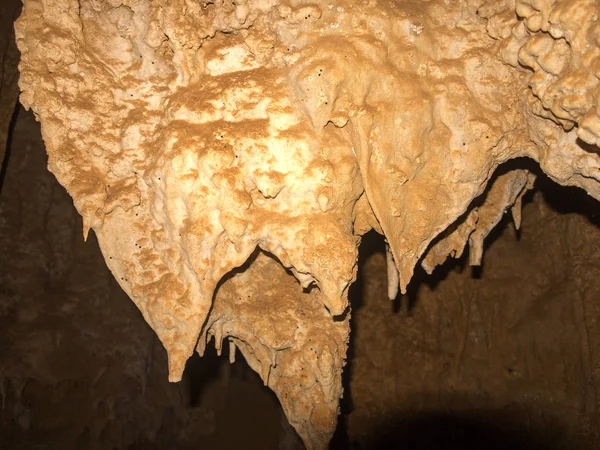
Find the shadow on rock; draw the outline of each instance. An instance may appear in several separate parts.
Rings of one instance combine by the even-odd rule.
[[[586,449],[593,447],[577,444],[576,439],[571,439],[556,421],[544,417],[546,424],[542,429],[532,426],[524,409],[517,411],[511,407],[503,410],[475,410],[455,412],[441,411],[402,413],[384,419],[369,435],[341,446],[332,443],[331,450],[382,450],[387,449],[412,450],[497,450]]]
[[[398,417],[393,421],[378,429],[363,445],[355,444],[353,448],[360,449],[365,449],[448,450],[502,449],[523,450],[549,448],[547,444],[543,442],[541,436],[536,436],[524,427],[520,429],[512,424],[501,423],[506,421],[495,422],[489,418],[479,417],[478,413],[457,414],[439,413],[431,413],[408,417]]]

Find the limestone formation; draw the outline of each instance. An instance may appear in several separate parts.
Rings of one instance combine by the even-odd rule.
[[[533,176],[522,168],[493,175],[500,164],[519,157],[532,157],[555,182],[580,187],[600,199],[598,44],[598,4],[592,0],[532,1],[380,1],[216,0],[26,0],[15,30],[21,55],[21,103],[34,111],[41,124],[51,170],[71,195],[84,223],[84,236],[93,228],[108,266],[168,350],[170,381],[178,381],[193,350],[202,353],[209,339],[236,347],[279,397],[288,418],[309,448],[325,448],[335,428],[349,328],[348,288],[355,278],[359,239],[372,228],[385,235],[388,245],[389,296],[405,291],[417,262],[430,271],[448,256],[458,256],[469,242],[471,264],[480,264],[485,237],[509,208],[518,227],[522,194],[533,185]]]

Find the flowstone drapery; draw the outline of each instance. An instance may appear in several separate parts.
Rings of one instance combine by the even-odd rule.
[[[268,0],[205,1],[191,0],[26,0],[16,30],[21,59],[21,102],[40,119],[51,170],[72,196],[84,223],[84,235],[93,228],[109,267],[168,350],[170,381],[179,381],[187,360],[196,348],[201,354],[210,339],[238,348],[263,381],[276,392],[289,419],[309,448],[325,448],[335,428],[349,328],[348,286],[355,280],[359,238],[372,228],[385,235],[388,245],[389,297],[405,291],[417,262],[430,271],[447,257],[460,255],[468,241],[472,265],[481,263],[484,238],[510,208],[518,227],[522,194],[533,185],[534,177],[524,169],[506,171],[493,178],[497,166],[513,158],[532,157],[555,182],[580,187],[600,199],[599,86],[598,6],[593,0],[533,1],[412,1],[312,2]]]

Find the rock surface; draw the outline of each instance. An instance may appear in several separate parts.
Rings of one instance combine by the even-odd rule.
[[[428,275],[419,268],[407,294],[391,302],[387,300],[385,242],[370,232],[361,243],[357,282],[351,287],[352,327],[348,364],[343,373],[345,390],[340,421],[331,449],[348,450],[390,448],[428,450],[432,448],[535,448],[587,450],[598,448],[598,355],[600,332],[598,325],[600,205],[580,190],[560,188],[539,175],[536,188],[542,192],[524,197],[521,231],[516,233],[508,213],[487,240],[481,276],[473,278],[466,253]],[[44,148],[33,114],[21,111],[17,116],[7,174],[0,202],[0,360],[3,407],[0,411],[0,446],[12,449],[165,449],[220,449],[295,450],[292,428],[284,429],[281,407],[240,356],[233,365],[228,364],[229,346],[224,345],[219,359],[212,344],[207,346],[204,358],[192,357],[180,383],[167,383],[167,354],[144,319],[108,271],[93,234],[85,244],[80,233],[81,220],[68,195],[47,170]]]
[[[343,420],[352,439],[362,449],[397,448],[402,449],[501,448],[594,449],[600,445],[598,363],[600,343],[599,313],[600,287],[598,283],[600,232],[600,204],[575,189],[560,188],[541,175],[535,195],[529,195],[524,203],[522,228],[518,233],[507,215],[490,238],[479,277],[472,275],[467,254],[457,261],[449,261],[430,276],[420,270],[405,296],[392,303],[386,302],[384,243],[371,235],[365,238],[359,273],[360,285],[353,305],[349,402]]]
[[[19,90],[17,85],[18,79],[18,69],[19,53],[15,41],[14,28],[12,25],[19,15],[21,8],[20,2],[16,0],[6,0],[0,6],[0,53],[2,56],[0,63],[0,175],[0,192],[5,177],[7,160],[6,153],[11,127],[14,123],[12,116],[18,101]]]
[[[472,264],[480,264],[484,238],[510,207],[518,225],[521,198],[534,180],[525,168],[499,174],[482,197],[497,167],[509,160],[526,156],[537,160],[545,173],[558,183],[580,187],[600,199],[600,178],[596,123],[595,28],[596,3],[573,0],[546,4],[471,1],[394,3],[386,1],[289,3],[272,0],[216,2],[124,0],[47,2],[27,0],[16,27],[21,59],[21,102],[39,118],[52,172],[71,195],[84,223],[84,236],[93,228],[108,266],[169,352],[169,380],[180,381],[186,362],[196,347],[201,354],[209,337],[214,336],[219,348],[224,338],[236,346],[278,396],[289,419],[309,448],[324,448],[333,433],[349,331],[348,288],[355,279],[359,239],[372,228],[384,234],[388,244],[388,296],[405,291],[419,260],[429,272],[449,255],[460,255],[468,240]]]
[[[285,417],[272,393],[263,387],[259,377],[240,358],[234,365],[217,356],[212,345],[201,360],[197,355],[190,360],[181,383],[168,383],[167,354],[159,340],[108,270],[94,235],[84,244],[81,233],[81,219],[67,193],[47,170],[47,159],[39,127],[32,114],[22,110],[17,113],[11,144],[12,149],[0,202],[0,404],[0,448],[18,450],[102,450],[125,449],[156,450],[174,448],[179,450],[247,448],[261,450],[277,450],[281,442],[298,436],[290,425],[285,426]]]

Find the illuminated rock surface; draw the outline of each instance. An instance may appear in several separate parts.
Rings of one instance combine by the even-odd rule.
[[[468,241],[472,265],[481,263],[483,240],[508,208],[519,225],[521,198],[535,178],[524,169],[501,172],[483,197],[497,167],[508,160],[526,156],[537,160],[545,174],[561,184],[578,186],[600,199],[597,112],[596,2],[579,1],[516,3],[516,7],[500,2],[319,2],[310,4],[261,0],[243,2],[26,0],[17,28],[17,41],[21,54],[21,102],[40,119],[51,171],[72,196],[84,223],[84,235],[93,228],[108,266],[169,352],[169,380],[178,381],[195,348],[202,354],[209,338],[238,347],[250,365],[277,394],[289,419],[308,447],[325,448],[335,428],[349,328],[348,288],[355,279],[359,239],[372,228],[384,234],[388,244],[389,296],[405,291],[418,262],[430,272],[448,256],[459,256]]]

